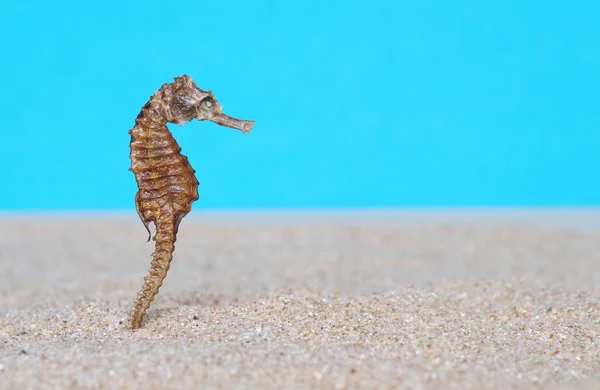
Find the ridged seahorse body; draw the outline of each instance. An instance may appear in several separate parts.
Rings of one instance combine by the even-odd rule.
[[[228,116],[222,113],[222,107],[210,91],[203,91],[186,75],[175,78],[173,83],[163,85],[150,99],[142,109],[135,122],[135,126],[128,132],[131,136],[130,147],[131,170],[134,174],[138,187],[135,203],[138,214],[149,234],[148,241],[151,237],[149,225],[152,221],[156,228],[155,247],[149,272],[137,297],[130,316],[129,327],[133,329],[140,328],[146,312],[163,283],[172,261],[178,229],[182,218],[190,212],[192,203],[199,199],[198,189],[199,183],[195,176],[195,171],[189,163],[187,157],[181,154],[181,149],[167,127],[167,123],[182,125],[194,119],[201,121],[206,120],[247,133],[251,131],[255,121],[239,120]]]

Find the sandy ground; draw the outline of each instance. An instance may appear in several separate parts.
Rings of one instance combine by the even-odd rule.
[[[338,215],[220,216],[195,212],[182,221],[173,265],[142,329],[132,333],[123,326],[148,267],[153,247],[136,215],[0,216],[0,389],[136,388],[163,389],[193,388],[264,389],[319,388],[450,389],[600,389],[600,213],[583,211],[572,215],[543,213],[487,215],[483,214],[398,213]]]

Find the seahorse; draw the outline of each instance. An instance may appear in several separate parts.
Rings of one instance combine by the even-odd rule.
[[[141,327],[146,313],[162,285],[170,267],[175,247],[176,238],[181,220],[191,211],[192,203],[199,199],[198,187],[199,183],[195,176],[195,171],[190,164],[187,157],[181,154],[181,147],[177,144],[166,123],[172,123],[180,126],[195,119],[199,121],[211,121],[219,125],[239,130],[246,134],[252,130],[255,121],[237,119],[224,114],[221,105],[214,97],[211,90],[205,91],[199,88],[190,77],[185,74],[174,78],[174,82],[163,84],[159,90],[152,95],[136,118],[134,127],[130,130],[130,154],[131,166],[129,170],[134,174],[138,187],[135,197],[136,210],[148,233],[148,243],[151,238],[156,242],[150,268],[132,308],[129,321],[129,328],[136,329]],[[156,232],[153,238],[149,227],[150,221],[154,224]]]

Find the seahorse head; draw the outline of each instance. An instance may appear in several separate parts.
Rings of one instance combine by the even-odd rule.
[[[232,128],[247,133],[251,131],[255,121],[247,120],[242,120],[231,117],[222,112],[222,107],[210,90],[204,91],[197,86],[189,76],[185,75],[176,78],[172,85],[170,110],[168,120],[173,123],[181,125],[194,119],[201,121],[211,121],[221,126]]]

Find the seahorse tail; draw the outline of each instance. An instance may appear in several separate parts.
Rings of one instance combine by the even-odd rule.
[[[152,255],[152,260],[148,275],[144,278],[144,282],[142,288],[138,294],[131,313],[129,324],[130,329],[136,329],[141,327],[144,318],[147,311],[162,285],[165,278],[169,270],[175,247],[176,235],[175,216],[171,215],[159,218],[156,224],[155,249]]]

